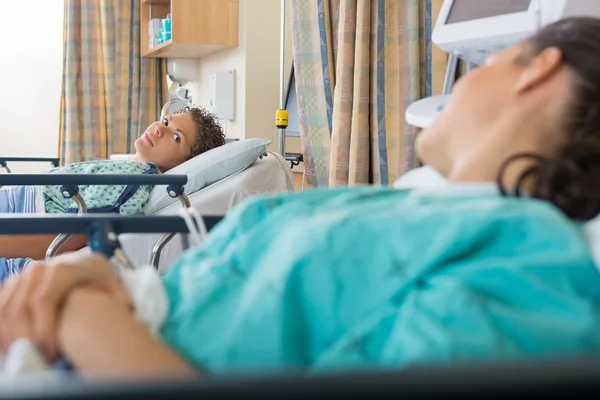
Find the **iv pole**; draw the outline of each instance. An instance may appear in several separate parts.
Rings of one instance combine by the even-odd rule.
[[[276,114],[276,126],[278,130],[278,153],[283,156],[286,160],[290,162],[292,168],[299,165],[303,160],[303,155],[295,153],[286,153],[285,148],[287,135],[285,134],[289,124],[289,113],[286,109],[286,100],[288,95],[286,81],[285,61],[286,31],[286,0],[281,0],[281,17],[280,68],[280,107]]]
[[[286,22],[286,0],[281,0],[281,21],[280,64],[280,107],[276,114],[276,126],[278,129],[278,152],[285,157],[286,128],[288,127],[288,122],[289,114],[286,109],[286,97],[285,72],[285,66]]]

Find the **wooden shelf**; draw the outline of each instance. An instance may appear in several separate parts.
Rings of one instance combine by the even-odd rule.
[[[155,58],[171,58],[194,59],[198,59],[230,48],[232,46],[212,45],[204,45],[180,43],[174,43],[170,41],[153,48],[144,53],[142,57]]]
[[[145,57],[150,57],[155,56],[161,54],[163,54],[168,47],[172,44],[172,40],[169,40],[169,41],[162,44],[154,47],[151,49],[146,50],[146,52],[142,55]]]
[[[141,40],[142,56],[152,58],[179,58],[198,59],[239,45],[239,0],[141,0]],[[172,22],[172,36],[170,41],[150,49],[148,45],[148,26],[151,18],[165,18],[167,14],[171,14]]]
[[[169,5],[171,1],[172,0],[142,0],[142,4],[153,5]]]

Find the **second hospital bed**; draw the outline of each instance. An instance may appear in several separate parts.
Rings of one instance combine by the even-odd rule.
[[[187,175],[187,183],[183,188],[192,208],[202,215],[224,215],[234,206],[250,196],[261,194],[271,194],[294,191],[291,169],[283,156],[266,151],[270,141],[262,139],[248,139],[230,143],[202,154],[164,174],[167,175]],[[188,246],[187,235],[178,235],[170,240],[153,261],[153,251],[164,234],[131,234],[123,235],[119,238],[121,245],[132,265],[140,265],[149,264],[152,260],[162,273],[175,261]],[[181,201],[168,195],[167,186],[158,185],[153,188],[149,200],[144,209],[145,215],[161,215],[165,216],[178,214],[182,208]],[[21,184],[37,185],[47,179],[49,175],[1,175],[0,184],[16,185]],[[31,179],[42,180],[33,184]],[[78,177],[85,180],[85,176]]]

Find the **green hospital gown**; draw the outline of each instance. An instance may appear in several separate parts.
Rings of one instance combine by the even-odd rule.
[[[203,247],[188,251],[163,277],[171,312],[161,331],[163,340],[204,372],[223,374],[299,371],[313,373],[356,368],[395,368],[418,364],[454,363],[568,355],[588,355],[600,352],[600,274],[585,243],[579,224],[571,221],[547,203],[530,199],[503,198],[495,194],[465,194],[453,187],[441,188],[439,194],[365,187],[312,191],[268,197],[254,197],[235,209],[212,231]]]
[[[151,185],[83,185],[78,189],[86,204],[89,213],[119,213],[125,215],[139,214],[148,200],[152,189]],[[145,163],[134,161],[119,161],[97,160],[78,163],[52,169],[46,172],[52,174],[158,174],[161,172],[154,163]],[[78,208],[74,200],[64,198],[60,190],[60,186],[44,186],[42,190],[46,213],[76,213]]]

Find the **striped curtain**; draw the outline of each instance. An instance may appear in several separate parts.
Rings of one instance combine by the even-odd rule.
[[[66,164],[97,158],[107,158],[114,153],[132,153],[134,140],[152,122],[159,118],[161,106],[168,100],[166,85],[163,81],[166,73],[166,60],[146,59],[141,57],[140,34],[140,0],[65,0],[63,81],[59,143],[61,162]]]
[[[292,0],[291,12],[294,50],[294,63],[306,178],[313,187],[366,184],[388,185],[417,164],[414,149],[414,142],[417,130],[405,123],[405,110],[413,102],[424,97],[441,93],[447,61],[446,55],[432,45],[431,38],[433,24],[444,0]]]

